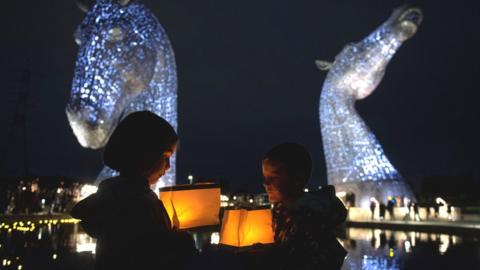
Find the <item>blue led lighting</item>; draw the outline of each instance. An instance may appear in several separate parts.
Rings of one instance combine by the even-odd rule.
[[[130,113],[142,110],[149,110],[164,118],[176,129],[177,125],[177,80],[175,58],[170,42],[165,31],[151,11],[137,1],[97,0],[77,29],[74,36],[79,48],[70,98],[66,107],[67,117],[75,135],[82,146],[94,149],[104,147],[111,134],[120,120]],[[175,184],[175,155],[171,161],[171,168],[159,182],[159,186]],[[117,174],[106,167],[98,177],[102,179]]]
[[[396,180],[401,181],[402,177],[392,165],[386,156],[380,144],[356,111],[354,105],[357,100],[365,98],[374,91],[382,79],[387,65],[403,42],[414,35],[423,18],[420,9],[404,7],[396,10],[387,21],[359,43],[347,45],[336,57],[334,63],[317,62],[320,69],[330,69],[323,86],[320,101],[320,122],[329,183],[336,185],[352,184],[367,181],[377,181]],[[353,190],[357,195],[362,192],[361,188]],[[410,194],[391,194],[395,195],[412,195]],[[351,190],[355,185],[350,185]]]

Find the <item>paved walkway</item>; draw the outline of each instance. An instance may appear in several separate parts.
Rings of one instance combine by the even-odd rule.
[[[415,221],[386,220],[357,221],[347,220],[347,226],[352,227],[381,228],[381,229],[408,230],[445,233],[458,234],[469,234],[480,235],[480,222],[454,221],[437,220]]]

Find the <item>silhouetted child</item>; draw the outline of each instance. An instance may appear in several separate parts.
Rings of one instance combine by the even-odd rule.
[[[271,265],[276,269],[340,269],[343,263],[346,252],[336,239],[334,230],[345,221],[347,212],[343,204],[336,196],[333,186],[326,186],[320,190],[309,193],[303,192],[310,177],[312,166],[312,162],[309,154],[303,146],[293,143],[286,143],[274,147],[264,155],[262,163],[262,170],[264,178],[264,186],[270,201],[274,205],[272,210],[275,242],[275,256],[276,266]]]
[[[106,146],[104,154],[104,161],[107,166],[118,171],[121,175],[102,181],[96,193],[79,202],[72,210],[71,215],[82,220],[81,224],[88,234],[97,239],[95,269],[181,269],[183,264],[191,260],[196,253],[193,240],[188,234],[177,232],[173,230],[167,213],[162,203],[150,188],[170,167],[170,157],[174,153],[177,142],[177,135],[172,126],[162,118],[148,111],[131,113],[120,123],[113,133]]]

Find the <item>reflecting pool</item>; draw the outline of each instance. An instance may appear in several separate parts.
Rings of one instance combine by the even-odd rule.
[[[95,240],[87,235],[83,230],[77,220],[66,218],[43,219],[35,218],[35,221],[21,220],[23,221],[0,222],[0,269],[14,269],[18,270],[31,269],[93,269],[93,262],[95,250]]]
[[[461,236],[435,233],[398,231],[376,229],[348,228],[345,233],[345,238],[341,240],[342,244],[348,251],[348,255],[342,269],[350,269],[354,270],[359,269],[386,269],[390,270],[405,269],[480,269],[480,238],[477,236]]]
[[[349,253],[342,269],[442,269],[480,269],[480,238],[476,236],[466,236],[419,232],[410,232],[374,229],[347,228],[340,240]],[[84,232],[77,220],[71,219],[38,219],[34,221],[25,220],[21,221],[0,222],[0,269],[93,269],[93,262],[95,255],[95,241]],[[198,249],[208,257],[209,269],[241,269],[237,261],[246,259],[240,255],[226,255],[218,245],[218,232],[210,230],[192,232]],[[269,269],[265,265],[261,269]]]

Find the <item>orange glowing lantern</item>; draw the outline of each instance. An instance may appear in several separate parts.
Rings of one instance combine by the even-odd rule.
[[[177,186],[165,187],[160,189],[160,199],[163,203],[169,216],[173,226],[180,229],[185,229],[189,228],[206,226],[219,224],[220,196],[220,188],[218,184],[205,183],[200,184],[178,185]]]
[[[274,235],[272,225],[272,217],[270,209],[256,209],[252,210],[242,209],[236,210],[225,210],[220,234],[220,244],[238,247],[250,246],[258,243],[265,244],[272,244],[274,241]]]

